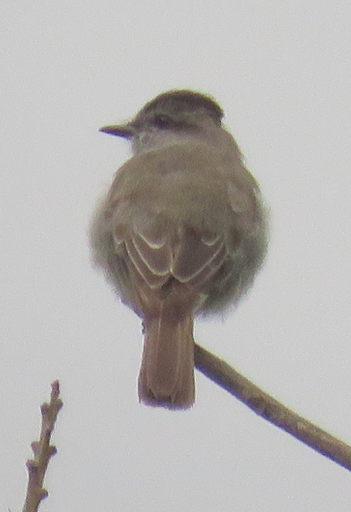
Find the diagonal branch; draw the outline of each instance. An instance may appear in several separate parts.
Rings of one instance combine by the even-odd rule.
[[[351,471],[351,447],[303,418],[292,411],[263,391],[247,379],[241,375],[224,361],[199,346],[195,344],[195,367],[213,381],[233,395],[259,415],[292,435],[299,440],[325,456]]]
[[[23,512],[37,512],[40,503],[48,494],[43,485],[44,479],[49,461],[56,452],[56,448],[50,444],[51,436],[56,421],[57,415],[63,404],[59,397],[60,390],[59,387],[59,380],[52,383],[51,399],[49,403],[44,403],[41,407],[42,421],[41,432],[39,441],[34,441],[31,445],[34,454],[34,458],[27,461],[27,467],[29,476],[25,503],[23,508]]]

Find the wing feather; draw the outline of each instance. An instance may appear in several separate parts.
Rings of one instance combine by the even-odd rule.
[[[139,273],[152,289],[160,288],[172,277],[179,282],[195,287],[201,287],[222,265],[228,253],[224,237],[209,233],[202,234],[193,229],[181,226],[177,231],[177,236],[173,236],[169,233],[164,233],[163,237],[159,237],[159,229],[157,239],[152,236],[152,231],[148,230],[148,233],[131,233],[127,235],[124,243],[130,259]]]

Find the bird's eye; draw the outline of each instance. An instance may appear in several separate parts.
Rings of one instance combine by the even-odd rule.
[[[154,126],[155,126],[160,129],[168,129],[171,125],[171,120],[167,116],[159,114],[155,116],[153,122]]]

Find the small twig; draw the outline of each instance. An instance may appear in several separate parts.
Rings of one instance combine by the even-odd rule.
[[[225,362],[198,345],[195,345],[195,362],[196,368],[213,381],[233,395],[259,415],[292,435],[296,438],[320,453],[349,470],[351,470],[351,447],[308,421],[295,413],[267,394],[231,367]]]
[[[47,403],[42,404],[41,409],[42,421],[41,432],[39,441],[34,441],[31,445],[34,454],[34,458],[27,461],[28,474],[29,476],[25,503],[23,508],[23,512],[37,512],[40,503],[48,494],[43,485],[45,475],[50,458],[56,453],[56,448],[50,444],[51,436],[56,421],[57,415],[63,404],[59,397],[60,390],[59,385],[59,380],[52,383],[51,399],[49,404]]]

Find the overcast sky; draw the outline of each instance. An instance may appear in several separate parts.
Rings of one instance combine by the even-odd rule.
[[[38,436],[40,420],[39,404],[49,396],[51,381],[60,378],[64,408],[60,414],[54,438],[58,452],[50,466],[47,483],[50,496],[42,506],[42,512],[81,511],[170,512],[351,511],[350,473],[266,422],[197,372],[197,402],[189,412],[176,412],[151,408],[138,404],[136,388],[142,345],[140,320],[119,302],[101,276],[90,267],[87,228],[96,201],[109,186],[114,172],[130,154],[127,142],[97,132],[101,125],[128,119],[159,92],[175,88],[190,88],[212,94],[225,108],[226,123],[238,141],[249,168],[260,182],[271,211],[271,242],[267,261],[247,299],[226,317],[197,322],[196,339],[277,398],[323,428],[351,444],[351,156],[350,145],[351,123],[350,3],[346,1],[225,0],[209,1],[14,0],[2,3],[0,23],[1,57],[0,92],[1,215],[0,244],[1,313],[0,402],[0,511],[21,509],[27,480],[25,461],[31,454],[29,443]]]

